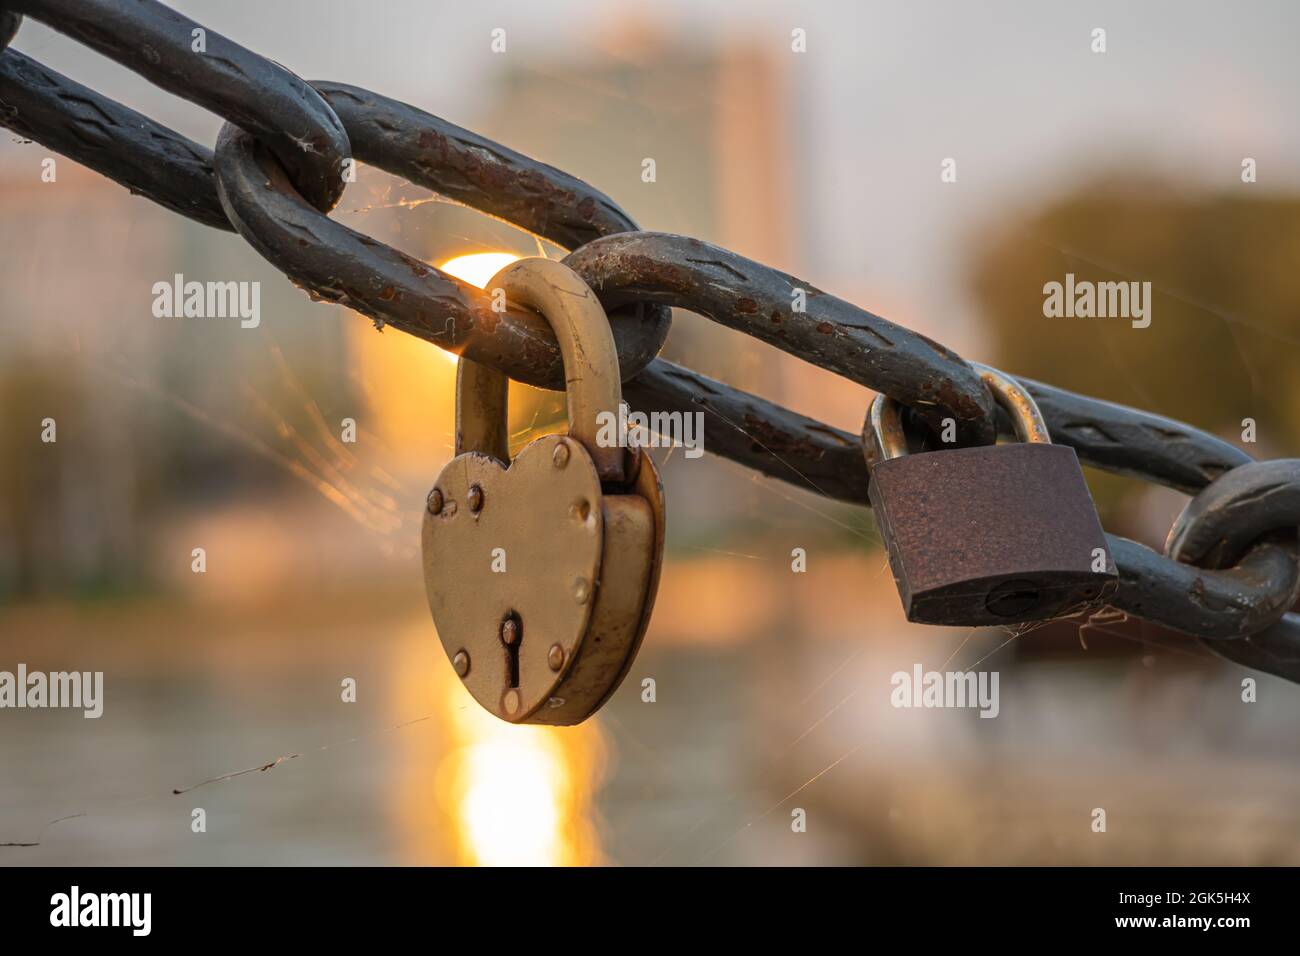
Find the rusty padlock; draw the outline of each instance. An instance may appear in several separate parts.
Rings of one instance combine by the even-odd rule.
[[[635,447],[606,447],[597,442],[601,412],[617,415],[622,395],[615,343],[602,307],[581,277],[559,262],[536,258],[517,261],[501,270],[486,287],[502,289],[510,301],[536,309],[549,321],[561,348],[567,384],[568,434],[538,437],[509,459],[506,376],[462,357],[457,369],[456,456],[443,469],[429,495],[422,534],[426,594],[439,636],[457,674],[478,703],[501,719],[517,723],[574,724],[584,720],[612,695],[631,665],[648,623],[657,587],[664,540],[663,486],[650,455]]]
[[[882,394],[873,401],[863,437],[870,475],[869,496],[908,621],[952,625],[993,625],[1047,619],[1104,602],[1117,587],[1117,575],[1096,510],[1074,449],[1051,443],[1045,422],[1032,397],[1017,381],[991,367],[974,365],[988,388],[1013,421],[1019,443],[909,453],[899,404]]]

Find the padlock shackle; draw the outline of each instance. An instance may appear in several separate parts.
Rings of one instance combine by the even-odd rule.
[[[621,382],[617,351],[608,319],[595,295],[578,274],[558,261],[537,257],[518,260],[503,268],[484,286],[489,292],[501,288],[510,303],[535,309],[549,322],[559,344],[565,372],[569,435],[587,448],[602,481],[625,481],[628,450],[616,444],[604,447],[597,439],[602,411],[617,418],[621,397]],[[456,455],[475,450],[508,463],[508,380],[504,374],[461,357],[458,363],[456,394]]]
[[[996,403],[1004,409],[1010,418],[1018,440],[1025,443],[1052,443],[1050,433],[1044,417],[1031,394],[1015,378],[993,367],[977,363],[970,363],[992,395]]]
[[[1019,441],[1027,443],[1051,443],[1051,437],[1044,418],[1032,396],[1016,379],[993,367],[977,363],[970,363],[997,402],[1008,413]],[[866,431],[868,460],[887,460],[901,457],[909,452],[902,420],[900,403],[879,392],[871,404]]]
[[[508,379],[504,374],[461,356],[458,361],[456,375],[456,409],[455,454],[459,455],[468,450],[478,451],[506,463],[509,459],[508,422]]]

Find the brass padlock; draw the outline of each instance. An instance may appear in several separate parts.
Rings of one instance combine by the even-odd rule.
[[[517,261],[496,274],[486,288],[501,288],[511,302],[534,308],[548,320],[559,342],[567,381],[568,435],[546,435],[527,444],[512,461],[508,456],[507,377],[462,357],[457,370],[456,457],[444,467],[429,495],[422,535],[425,582],[430,608],[444,649],[465,686],[482,706],[505,721],[572,725],[588,717],[612,695],[631,665],[648,623],[657,587],[664,540],[663,486],[650,455],[635,447],[607,447],[597,442],[601,412],[617,415],[622,391],[615,343],[603,308],[581,277],[559,262],[537,258]]]
[[[874,399],[863,435],[870,476],[869,496],[907,618],[913,622],[953,625],[990,625],[1047,619],[1104,602],[1117,587],[1117,573],[1074,448],[1051,444],[1048,429],[1032,397],[1014,379],[988,366],[975,365],[987,387],[1012,419],[1020,443],[909,453],[898,403],[881,394]]]

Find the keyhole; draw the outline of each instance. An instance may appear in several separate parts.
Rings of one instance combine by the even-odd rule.
[[[1038,587],[1034,582],[1027,580],[1012,580],[999,585],[990,592],[986,600],[986,609],[993,614],[1004,617],[1011,617],[1027,613],[1040,603],[1041,597]]]
[[[518,688],[520,671],[519,664],[519,652],[522,641],[522,623],[517,613],[511,612],[503,621],[501,625],[500,636],[507,652],[508,666],[508,687],[513,688]]]

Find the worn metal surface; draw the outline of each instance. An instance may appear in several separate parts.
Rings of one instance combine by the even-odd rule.
[[[455,407],[455,455],[472,451],[480,453],[504,462],[509,459],[508,378],[495,370],[461,357],[457,364]]]
[[[547,319],[559,343],[565,369],[568,434],[586,448],[602,481],[624,481],[627,448],[600,443],[601,415],[616,417],[622,397],[617,354],[607,318],[591,289],[573,271],[557,261],[540,258],[526,258],[507,265],[489,280],[485,288],[503,290],[508,300],[535,310]],[[469,376],[478,396],[461,391],[467,377],[458,374],[456,403],[458,454],[465,450],[489,450],[485,447],[459,445],[463,436],[508,434],[506,401],[507,378],[500,373],[480,366]],[[487,402],[465,401],[473,397],[487,397]]]
[[[1188,424],[1141,410],[1071,392],[1028,379],[1020,379],[1044,415],[1054,442],[1073,446],[1084,463],[1112,472],[1148,480],[1189,493],[1194,493],[1226,471],[1254,461],[1247,453],[1219,438]]]
[[[487,285],[541,312],[553,326],[563,352],[568,389],[569,435],[544,437],[528,444],[512,462],[505,461],[507,378],[462,358],[457,377],[457,454],[437,478],[425,516],[422,537],[426,592],[442,644],[465,686],[485,708],[505,720],[568,725],[583,720],[612,694],[630,667],[653,605],[664,539],[663,490],[651,457],[599,442],[599,415],[616,413],[621,399],[616,353],[608,320],[593,293],[571,269],[556,261],[535,258],[517,261],[501,270]]]
[[[1287,613],[1275,623],[1261,630],[1232,641],[1202,641],[1203,645],[1215,653],[1238,664],[1300,684],[1300,614]]]
[[[570,657],[578,652],[591,619],[590,591],[601,569],[605,519],[599,479],[589,461],[578,452],[568,468],[556,469],[552,461],[553,447],[568,440],[549,435],[525,447],[508,468],[501,461],[473,452],[457,456],[438,474],[435,486],[444,500],[438,515],[426,510],[422,538],[426,594],[439,637],[450,661],[467,654],[468,666],[462,681],[481,706],[503,719],[526,722],[557,690],[560,678],[546,663],[550,645],[558,643]],[[508,643],[502,639],[503,624],[513,615],[523,636]],[[589,510],[581,520],[574,512],[574,502],[585,502]],[[469,496],[475,489],[481,497],[478,511],[471,510]],[[493,563],[505,561],[505,571],[493,571]]]
[[[361,88],[330,81],[312,81],[312,86],[327,100],[346,128],[356,157],[444,196],[509,222],[568,249],[601,237],[637,229],[635,222],[608,196],[579,179],[415,107]]]
[[[1011,431],[1020,442],[1051,443],[1051,436],[1045,421],[1033,398],[1018,380],[992,367],[978,363],[969,364],[1001,413],[1000,419],[1008,423]],[[883,391],[871,402],[862,433],[863,450],[868,465],[904,456],[909,450],[910,444],[904,421],[904,405]],[[934,450],[946,446],[932,434],[916,444]],[[960,438],[954,434],[949,447],[962,445]],[[946,433],[941,428],[939,435],[941,440]]]
[[[975,626],[1038,620],[1073,612],[1108,599],[1115,586],[1114,570],[1094,572],[1095,549],[1105,549],[1106,542],[1073,449],[1042,443],[1015,444],[935,451],[883,460],[873,466],[871,495],[877,523],[908,619],[920,623]]]
[[[630,233],[592,241],[564,259],[595,289],[607,308],[647,301],[689,309],[871,388],[888,393],[915,410],[937,431],[946,417],[954,418],[961,444],[988,444],[994,437],[993,402],[974,371],[960,357],[932,340],[821,291],[813,284],[700,240],[664,233]],[[806,310],[794,311],[796,289],[804,292]]]
[[[605,303],[636,303],[612,321],[628,400],[643,410],[704,411],[707,450],[823,495],[863,504],[869,499],[867,468],[855,436],[655,357],[669,326],[664,302],[695,311],[899,398],[933,428],[946,408],[962,423],[962,441],[991,441],[990,404],[975,391],[959,357],[809,286],[809,313],[788,319],[779,300],[799,280],[681,237],[645,234],[614,241],[604,237],[636,228],[611,200],[567,175],[406,105],[354,87],[322,82],[323,97],[285,70],[207,30],[208,56],[190,55],[192,22],[153,0],[0,0],[0,49],[19,24],[13,11],[25,11],[123,63],[159,85],[221,114],[248,132],[247,142],[227,128],[228,161],[215,160],[226,183],[218,196],[213,158],[206,149],[7,48],[0,52],[0,124],[76,159],[174,211],[225,230],[235,209],[241,234],[314,296],[351,305],[367,315],[534,385],[562,386],[561,354],[545,323],[526,309],[491,314],[480,292],[318,215],[338,198],[348,146],[342,113],[361,157],[563,244],[593,243],[570,258]],[[1194,634],[1253,635],[1215,643],[1223,655],[1299,681],[1300,625],[1273,612],[1288,582],[1286,546],[1267,542],[1248,550],[1237,569],[1196,572],[1145,547],[1112,539],[1122,581],[1116,604]],[[1221,475],[1252,462],[1244,452],[1188,424],[1027,381],[1057,443],[1071,446],[1085,463],[1195,493]],[[1234,507],[1234,521],[1258,528],[1253,509],[1270,507],[1244,499]]]
[[[859,437],[664,359],[657,359],[624,384],[624,397],[633,408],[688,413],[699,411],[704,413],[704,445],[708,452],[825,497],[867,505],[869,480]]]
[[[345,305],[368,316],[535,386],[558,388],[563,386],[563,360],[549,326],[535,311],[513,306],[503,313],[494,312],[490,295],[425,263],[321,215],[297,195],[282,170],[253,137],[228,123],[218,137],[216,156],[220,198],[230,220],[256,250],[314,296]],[[671,315],[666,309],[651,305],[632,308],[612,320],[622,373],[632,375],[656,355],[666,338]],[[417,174],[414,183],[438,186],[442,161],[472,153],[470,147],[449,150],[446,137],[430,133],[422,163],[417,169],[407,160],[391,163],[385,154],[358,153],[358,158],[403,175]],[[563,220],[563,205],[576,199],[571,192],[553,192],[535,199],[525,225],[536,225],[552,211]],[[367,148],[374,144],[371,136],[358,137]],[[581,206],[591,198],[589,194],[575,201]],[[357,109],[346,113],[353,120]]]
[[[864,429],[863,444],[872,479],[870,493],[875,517],[908,620],[922,623],[971,626],[1039,620],[1077,611],[1105,602],[1115,590],[1116,575],[1089,490],[1072,448],[1050,444],[1050,435],[1033,399],[1015,380],[985,365],[973,367],[1001,408],[1011,417],[1019,443],[971,448],[952,448],[909,454],[898,401],[881,393],[873,402]]]
[[[1188,503],[1173,524],[1167,541],[1166,553],[1177,560],[1213,568],[1225,567],[1239,559],[1255,541],[1275,531],[1291,532],[1300,527],[1300,459],[1280,459],[1244,465],[1224,474],[1205,488]]]
[[[1229,659],[1300,683],[1300,615],[1290,612],[1300,598],[1300,576],[1297,572],[1296,526],[1300,525],[1300,492],[1294,460],[1244,464],[1222,474],[1191,500],[1173,524],[1164,556],[1142,545],[1113,535],[1108,537],[1121,574],[1120,589],[1112,603],[1127,612],[1201,637],[1206,647]]]
[[[234,231],[218,200],[210,150],[128,108],[100,95],[12,49],[0,54],[0,119],[9,129],[61,153],[73,156],[90,168],[125,185],[131,192],[144,195],[166,208],[213,228]]]
[[[1237,639],[1273,626],[1294,603],[1297,585],[1296,550],[1293,544],[1266,541],[1256,544],[1235,566],[1221,570],[1202,568],[1172,560],[1141,544],[1115,535],[1107,535],[1111,553],[1120,572],[1120,586],[1110,603],[1136,617],[1151,620],[1197,636],[1216,639],[1210,647],[1219,652]]]
[[[510,722],[573,724],[586,718],[613,694],[630,668],[650,614],[662,551],[662,499],[646,495],[661,487],[649,456],[641,456],[637,483],[624,494],[604,494],[591,460],[580,443],[566,436],[550,435],[532,442],[505,468],[500,461],[473,452],[453,458],[436,480],[445,502],[437,515],[426,511],[422,536],[426,591],[440,641],[467,689],[486,710]],[[476,512],[468,506],[469,493],[480,488],[482,504]],[[491,570],[496,548],[507,569],[503,574]],[[502,629],[508,620],[515,624],[508,643]],[[560,468],[556,450],[567,449]]]
[[[606,610],[600,591],[597,596],[597,610],[602,612],[598,629],[589,634],[594,644],[610,642],[626,648],[621,665],[611,678],[612,654],[606,654],[601,658],[602,666],[596,671],[597,681],[604,684],[605,691],[592,710],[598,709],[610,699],[629,672],[646,634],[656,601],[662,568],[666,534],[666,503],[662,479],[651,455],[635,449],[630,459],[630,472],[623,496],[606,495],[606,557],[632,552],[649,560],[643,571],[635,572],[641,579],[641,600],[634,603],[631,597],[632,586],[617,586],[618,601],[623,607],[611,606]],[[632,499],[646,504],[651,522],[651,536],[648,546],[630,538],[627,530],[611,517],[610,502],[619,503],[626,513],[640,512],[640,507]],[[631,571],[619,571],[613,566],[602,565],[602,582],[611,581],[616,572],[630,577]],[[622,541],[610,542],[611,529],[620,532]],[[629,569],[636,567],[639,556],[628,562]],[[635,618],[636,624],[629,631],[626,622]],[[605,662],[611,662],[608,671]]]
[[[299,193],[321,211],[331,210],[344,190],[344,162],[351,154],[347,136],[336,114],[307,83],[278,64],[243,47],[171,9],[151,0],[3,0],[3,7],[33,17],[136,72],[155,85],[203,107],[257,135],[283,165]],[[203,30],[204,52],[196,56],[194,30]]]
[[[1172,525],[1165,552],[1174,559],[1210,568],[1222,568],[1252,555],[1262,541],[1271,540],[1294,555],[1300,519],[1300,460],[1287,459],[1247,464],[1222,475],[1192,499]],[[1244,636],[1229,642],[1216,642],[1212,649],[1233,661],[1300,682],[1300,613],[1284,613],[1270,627],[1248,627]],[[1282,572],[1295,566],[1283,561],[1271,591],[1272,600],[1260,599],[1270,613],[1290,611],[1300,598],[1300,581],[1293,581],[1289,590],[1285,587],[1289,578]]]

